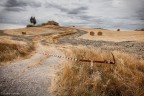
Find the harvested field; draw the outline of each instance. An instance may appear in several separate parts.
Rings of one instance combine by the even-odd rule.
[[[86,28],[77,28],[83,30],[88,32],[88,33],[81,36],[79,38],[88,40],[99,41],[108,41],[117,42],[132,41],[144,42],[144,38],[143,35],[144,37],[144,32],[142,31],[121,31],[123,30],[119,31],[115,31],[109,30],[100,29]],[[95,35],[96,36],[92,37],[89,35],[89,31],[90,32],[93,31],[94,31],[96,35],[100,30],[103,34],[103,36],[99,36]]]

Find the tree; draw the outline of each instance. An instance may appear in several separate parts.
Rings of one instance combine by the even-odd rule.
[[[33,24],[35,25],[37,23],[35,17],[33,19]]]
[[[34,25],[37,23],[35,17],[31,17],[30,19],[30,23],[32,23]]]
[[[33,23],[33,17],[30,18],[30,23]]]

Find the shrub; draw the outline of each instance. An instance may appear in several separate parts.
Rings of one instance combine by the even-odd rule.
[[[26,35],[26,32],[22,32],[22,35]]]
[[[35,26],[30,24],[28,25],[26,26],[28,27],[33,27]]]
[[[92,30],[90,33],[91,36],[94,36],[95,34]]]
[[[120,31],[120,29],[117,29],[117,31]]]
[[[98,36],[102,36],[103,34],[100,30],[97,34]]]
[[[136,31],[144,31],[144,28],[140,29],[136,29]]]
[[[47,25],[47,23],[42,23],[42,26]]]

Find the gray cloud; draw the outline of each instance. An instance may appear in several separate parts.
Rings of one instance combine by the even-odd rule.
[[[9,8],[11,7],[6,7],[5,10],[8,11],[18,12],[22,11],[26,11],[26,9],[25,8],[17,7]]]
[[[144,20],[144,6],[143,4],[143,8],[142,8],[139,10],[137,12],[139,16],[140,20]]]
[[[131,9],[129,10],[132,10],[135,14],[136,16],[137,14],[140,20],[144,20],[144,0],[126,0],[123,2],[125,2],[127,7]]]
[[[34,8],[41,7],[41,3],[39,2],[32,1],[24,0],[8,0],[4,3],[6,4],[1,5],[5,8],[6,11],[17,11],[15,12],[19,11],[17,12],[22,11],[26,11],[26,7],[29,7],[27,6]]]
[[[67,12],[69,9],[66,8],[57,4],[53,3],[46,3],[45,6],[47,8],[54,8],[59,10],[63,12]]]
[[[8,0],[5,5],[5,7],[23,7],[27,6],[27,2],[16,0]]]
[[[54,3],[46,3],[45,6],[46,4],[46,8],[54,8],[60,10],[61,12],[65,12],[67,14],[74,14],[75,15],[83,13],[87,10],[88,10],[88,6],[78,6],[75,8],[76,7],[71,8],[67,7],[63,7],[63,5],[59,5]]]
[[[85,20],[93,20],[95,17],[87,15],[82,14],[78,16],[80,19]]]
[[[58,22],[63,25],[71,25],[89,27],[102,27],[107,28],[107,27],[111,28],[116,27],[121,27],[130,26],[127,28],[131,28],[131,29],[143,27],[144,23],[144,0],[82,0],[84,1],[78,0],[1,0],[0,5],[0,12],[3,14],[0,14],[0,23],[21,24],[25,25],[29,23],[29,20],[30,16],[35,16],[38,22],[39,23],[46,22],[50,20],[54,20]]]
[[[88,7],[84,6],[86,7],[82,6],[77,8],[76,8],[68,11],[68,14],[75,14],[73,15],[84,13],[87,9],[88,11]]]

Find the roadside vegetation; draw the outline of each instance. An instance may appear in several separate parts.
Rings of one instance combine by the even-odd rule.
[[[144,31],[144,28],[140,29],[136,29],[136,31]]]
[[[116,61],[114,65],[106,64],[102,64],[98,63],[93,65],[93,71],[91,70],[90,63],[89,63],[74,61],[65,62],[65,63],[61,65],[61,69],[60,70],[55,77],[51,86],[51,89],[53,96],[144,96],[144,61],[142,60],[137,59],[135,55],[114,51],[113,53]],[[66,56],[81,59],[103,60],[109,60],[113,61],[112,57],[110,52],[102,51],[100,49],[96,50],[95,48],[91,47],[78,46],[78,47],[69,46],[69,48],[65,50]]]
[[[3,62],[7,62],[20,57],[24,57],[30,54],[35,48],[34,47],[34,43],[30,42],[24,42],[22,43],[17,41],[5,40],[1,40],[0,43],[0,66],[1,66]]]

